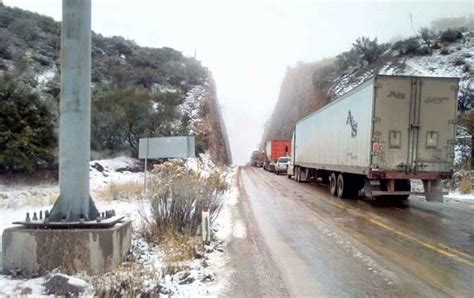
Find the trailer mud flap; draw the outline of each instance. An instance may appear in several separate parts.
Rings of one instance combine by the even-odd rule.
[[[423,184],[425,192],[425,197],[427,201],[434,202],[444,202],[443,195],[442,185],[441,180],[423,180]]]

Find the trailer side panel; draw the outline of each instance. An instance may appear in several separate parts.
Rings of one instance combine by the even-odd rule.
[[[370,163],[373,102],[374,90],[373,81],[369,81],[361,86],[315,113],[311,114],[297,123],[295,137],[295,165],[331,170],[343,171],[358,173],[367,173]]]

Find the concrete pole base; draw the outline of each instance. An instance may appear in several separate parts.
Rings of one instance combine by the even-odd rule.
[[[2,242],[3,269],[6,273],[19,270],[22,275],[29,276],[40,274],[57,268],[66,273],[86,272],[90,274],[98,274],[112,270],[121,264],[126,253],[130,246],[132,230],[131,221],[123,221],[108,229],[30,229],[22,227],[11,227],[4,230]]]

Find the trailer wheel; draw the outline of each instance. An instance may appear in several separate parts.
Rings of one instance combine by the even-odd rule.
[[[295,179],[299,184],[301,181],[301,170],[299,166],[295,168]]]
[[[330,194],[334,196],[338,195],[337,194],[337,182],[336,175],[335,173],[331,173],[331,176],[330,174],[329,178]]]
[[[345,174],[339,174],[337,178],[337,193],[338,197],[347,199],[351,199],[355,197],[357,194],[357,188],[353,184],[351,180],[349,175]]]

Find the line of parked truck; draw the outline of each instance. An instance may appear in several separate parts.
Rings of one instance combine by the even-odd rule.
[[[328,184],[330,193],[341,198],[353,198],[360,194],[370,197],[389,197],[395,199],[406,199],[411,193],[410,179],[419,179],[423,181],[424,194],[429,201],[443,201],[441,180],[452,178],[457,113],[458,79],[454,78],[377,75],[319,110],[298,121],[291,140],[271,140],[266,142],[264,150],[258,150],[253,153],[251,164],[279,174],[284,173],[298,182],[321,181]]]

